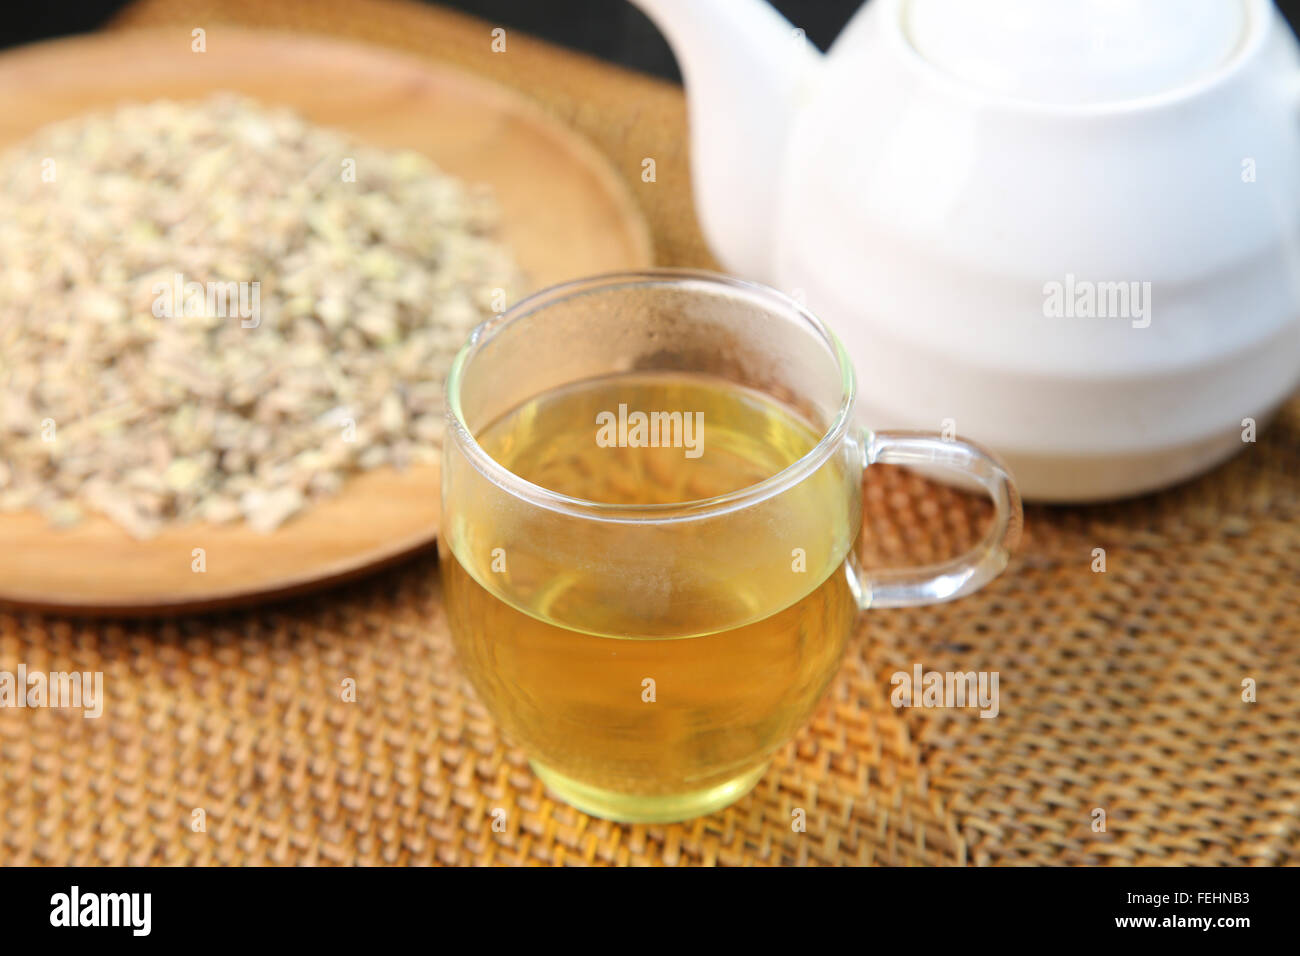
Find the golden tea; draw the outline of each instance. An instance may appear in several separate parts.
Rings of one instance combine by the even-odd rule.
[[[636,515],[613,514],[629,522],[626,540],[650,572],[619,575],[594,536],[589,549],[546,545],[560,521],[514,521],[487,504],[457,498],[440,541],[445,604],[461,665],[499,726],[530,754],[539,775],[565,798],[588,812],[630,820],[677,820],[727,804],[755,783],[772,755],[806,721],[834,672],[857,610],[844,561],[852,542],[844,476],[827,467],[781,493],[790,520],[665,521],[653,530],[636,525]],[[771,478],[812,450],[822,434],[796,413],[764,395],[706,375],[631,372],[566,386],[524,403],[475,433],[479,446],[514,475],[569,498],[612,505],[670,505],[726,496]],[[734,561],[701,560],[702,553],[732,555]]]
[[[811,714],[835,670],[858,610],[932,604],[974,592],[1002,571],[1019,535],[1022,514],[1014,485],[997,459],[972,444],[944,436],[867,430],[854,423],[854,376],[845,351],[823,323],[785,296],[750,282],[689,270],[653,270],[589,277],[542,290],[475,330],[452,364],[447,383],[448,433],[443,447],[439,546],[445,608],[461,666],[488,710],[554,795],[589,813],[624,821],[679,821],[717,810],[743,795]],[[967,553],[928,567],[866,569],[857,561],[865,470],[877,463],[943,469],[979,482],[995,503],[988,535]]]

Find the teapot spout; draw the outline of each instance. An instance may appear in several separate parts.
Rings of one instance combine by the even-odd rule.
[[[730,272],[758,280],[771,281],[777,199],[790,129],[820,70],[822,56],[800,31],[763,0],[633,0],[655,23],[671,44],[686,83],[691,138],[690,148],[696,212],[713,253]]]

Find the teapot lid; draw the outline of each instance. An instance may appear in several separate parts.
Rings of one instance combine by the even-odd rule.
[[[930,63],[974,87],[1024,100],[1054,105],[1110,103],[1155,95],[1190,83],[1225,64],[1243,43],[1248,17],[1245,0],[904,0],[902,27],[911,45]]]

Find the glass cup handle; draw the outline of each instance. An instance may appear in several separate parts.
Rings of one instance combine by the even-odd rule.
[[[863,435],[863,469],[876,463],[947,468],[974,479],[987,491],[995,506],[993,526],[981,542],[965,554],[938,564],[916,568],[865,570],[854,560],[861,607],[902,607],[938,603],[956,599],[980,589],[1003,571],[1022,534],[1023,514],[1019,493],[1008,471],[993,454],[972,443],[942,438],[932,434],[905,431],[875,432],[868,430]]]

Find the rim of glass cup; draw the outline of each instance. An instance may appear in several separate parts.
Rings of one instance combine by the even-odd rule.
[[[454,440],[478,471],[507,493],[547,510],[606,521],[654,522],[703,519],[743,508],[777,495],[799,484],[829,460],[847,433],[856,393],[856,382],[851,362],[839,339],[820,319],[791,297],[763,284],[704,270],[676,268],[653,268],[603,273],[553,285],[524,298],[503,313],[486,320],[474,328],[452,362],[446,382],[446,402],[450,441]],[[461,383],[467,367],[481,348],[504,329],[568,299],[601,289],[667,285],[689,290],[692,286],[743,291],[765,309],[793,314],[832,351],[840,375],[841,395],[836,415],[813,448],[790,465],[757,483],[717,496],[684,502],[636,504],[592,501],[559,493],[521,478],[492,457],[479,444],[464,419],[460,398]]]

